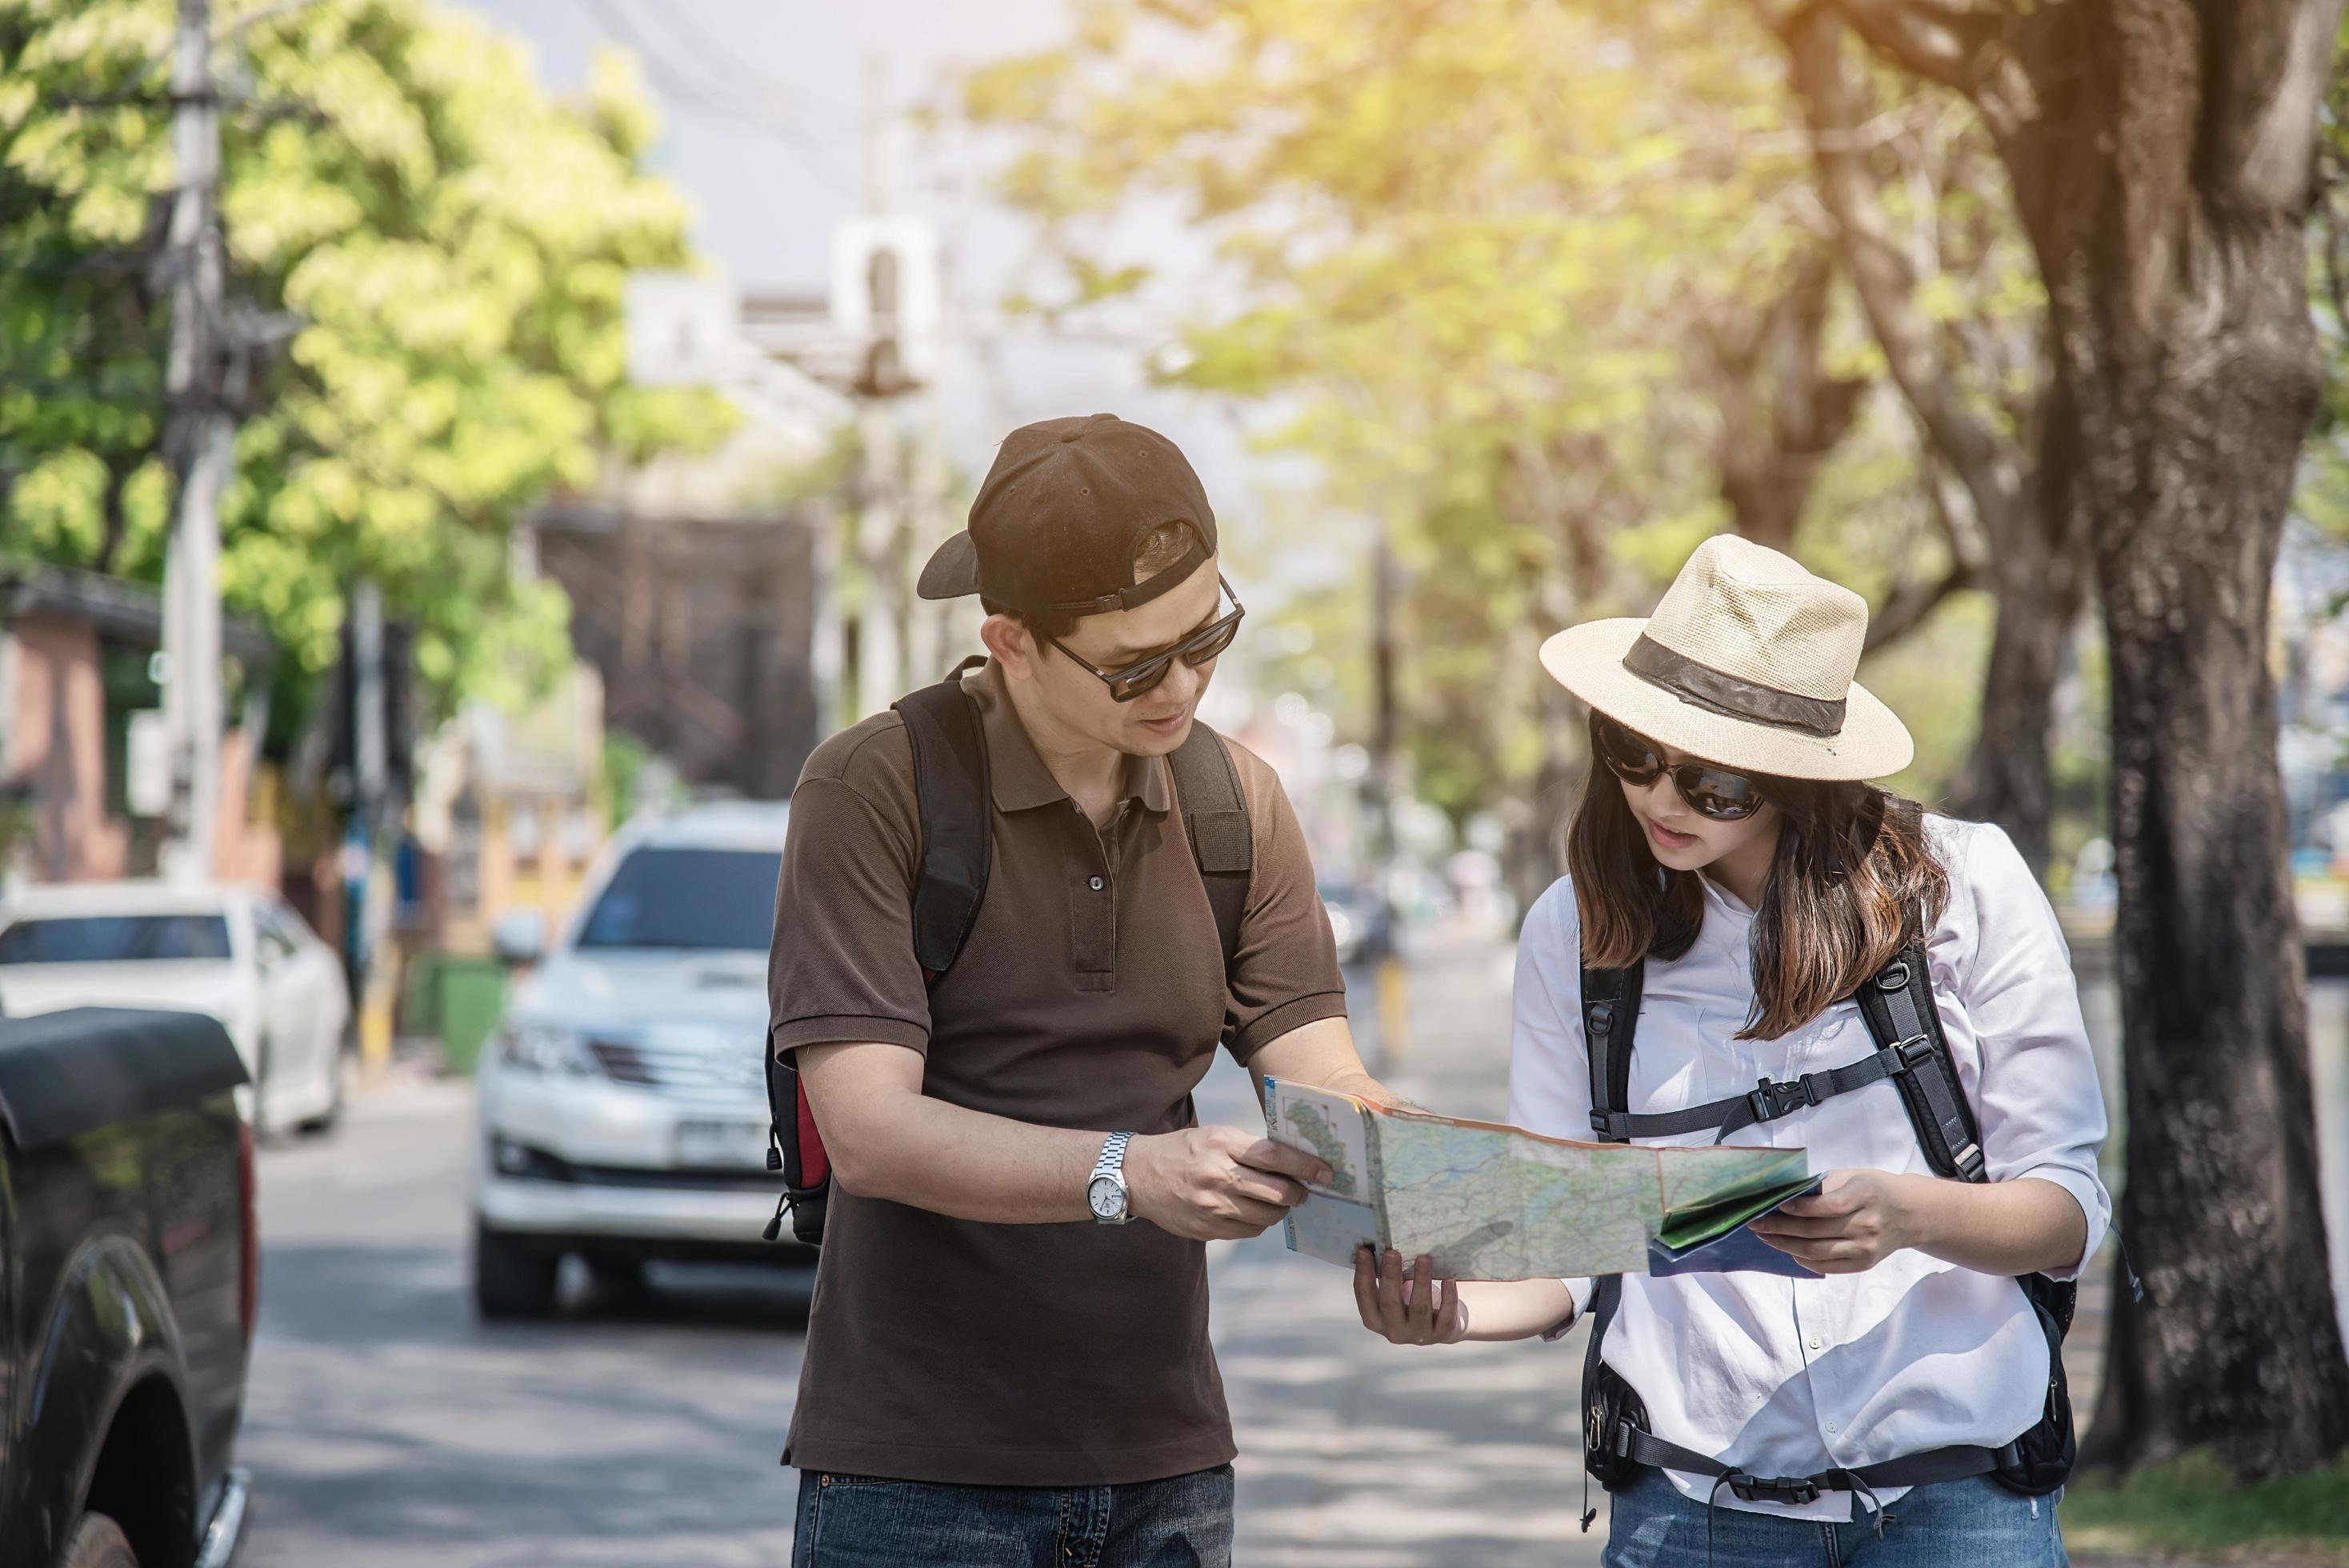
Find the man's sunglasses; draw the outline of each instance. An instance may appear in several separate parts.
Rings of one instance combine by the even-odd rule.
[[[1611,719],[1602,718],[1598,727],[1599,751],[1609,769],[1626,783],[1642,789],[1668,772],[1683,801],[1701,816],[1713,820],[1731,821],[1751,818],[1766,801],[1761,785],[1752,777],[1695,760],[1667,766],[1657,745]]]
[[[1228,648],[1234,639],[1246,610],[1219,573],[1219,589],[1231,604],[1229,613],[1201,628],[1164,651],[1113,671],[1098,667],[1055,638],[1045,638],[1053,646],[1108,686],[1113,700],[1121,704],[1134,700],[1161,684],[1177,658],[1195,667],[1214,660]]]

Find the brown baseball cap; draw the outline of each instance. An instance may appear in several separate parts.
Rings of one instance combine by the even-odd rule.
[[[1199,479],[1174,442],[1154,431],[1107,413],[1048,420],[1021,427],[1005,438],[971,507],[967,531],[945,542],[926,563],[916,586],[921,598],[941,600],[974,594],[1029,614],[1082,615],[1139,607],[1180,584],[1217,551],[1216,522]],[[1191,524],[1195,540],[1183,559],[1141,584],[1133,582],[1136,551],[1152,531],[1172,521]]]

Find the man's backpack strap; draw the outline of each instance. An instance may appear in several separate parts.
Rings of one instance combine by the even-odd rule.
[[[961,674],[983,659],[972,658],[958,665],[945,680],[905,696],[894,705],[904,719],[911,748],[920,827],[920,858],[911,906],[916,957],[932,982],[952,966],[973,925],[990,876],[991,834],[988,760],[977,707],[962,688]]]
[[[1872,1037],[1883,1049],[1896,1050],[1909,1060],[1909,1070],[1892,1075],[1928,1161],[1938,1174],[1976,1183],[1988,1179],[1975,1119],[1951,1057],[1931,989],[1924,946],[1912,941],[1853,995]]]
[[[1225,743],[1209,727],[1195,720],[1190,736],[1170,758],[1176,798],[1215,918],[1227,975],[1236,955],[1253,871],[1252,826],[1237,776]]]

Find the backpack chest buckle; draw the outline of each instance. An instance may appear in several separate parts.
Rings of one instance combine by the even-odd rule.
[[[1775,1081],[1766,1078],[1757,1080],[1757,1088],[1745,1097],[1754,1121],[1772,1120],[1803,1108],[1819,1106],[1829,1094],[1823,1087],[1824,1074],[1806,1073],[1793,1080]]]
[[[1739,1471],[1733,1471],[1723,1479],[1735,1496],[1745,1501],[1768,1501],[1789,1505],[1806,1505],[1817,1501],[1821,1490],[1813,1479],[1792,1477],[1758,1478]]]

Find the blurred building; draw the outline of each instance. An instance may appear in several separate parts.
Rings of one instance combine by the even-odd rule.
[[[0,571],[0,872],[47,882],[154,874],[167,803],[169,756],[160,749],[160,694],[150,667],[162,634],[160,593],[150,584],[59,568],[34,567]],[[223,624],[223,678],[239,717],[222,745],[214,877],[274,887],[280,878],[281,841],[274,821],[274,773],[258,767],[274,647],[266,634],[249,622],[230,616]]]
[[[539,571],[564,588],[572,604],[572,646],[603,677],[604,723],[661,756],[687,785],[763,799],[787,798],[820,735],[817,688],[812,660],[820,584],[818,525],[793,511],[707,512],[594,499],[551,503],[536,515],[532,529]]]

